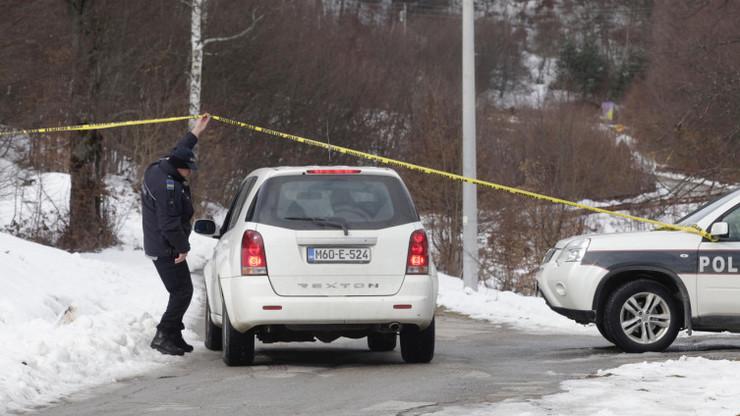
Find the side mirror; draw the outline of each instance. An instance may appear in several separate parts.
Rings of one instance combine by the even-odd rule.
[[[712,225],[710,230],[710,234],[713,236],[718,237],[728,237],[729,235],[729,227],[728,223],[724,222],[717,222]]]
[[[200,234],[211,237],[214,237],[216,233],[216,225],[214,221],[205,219],[201,219],[195,221],[194,228],[194,232]]]

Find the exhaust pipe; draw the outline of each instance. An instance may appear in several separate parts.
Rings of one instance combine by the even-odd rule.
[[[388,327],[391,331],[396,332],[397,332],[400,330],[401,326],[401,324],[397,322],[396,322],[389,324]]]

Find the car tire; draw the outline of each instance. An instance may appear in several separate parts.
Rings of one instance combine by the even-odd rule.
[[[411,325],[403,327],[400,334],[401,350],[401,354],[404,361],[408,363],[428,363],[433,359],[435,347],[435,321],[434,318],[426,329],[422,330],[415,326]]]
[[[255,353],[255,338],[253,329],[242,333],[233,328],[231,324],[225,303],[222,308],[223,317],[222,336],[222,359],[227,366],[241,366],[253,364]]]
[[[628,283],[616,289],[607,301],[604,313],[606,331],[613,339],[615,345],[622,350],[629,353],[656,352],[664,351],[675,339],[680,329],[682,316],[678,302],[665,286],[655,281],[644,279],[640,279]]]
[[[368,335],[367,340],[368,347],[371,351],[376,352],[386,352],[391,351],[395,349],[397,344],[397,337],[395,333],[386,334],[384,333],[372,333]]]
[[[597,328],[600,334],[608,341],[613,344],[615,343],[612,336],[609,332],[606,326],[603,311],[602,313],[598,313],[595,322]]]
[[[209,301],[206,295],[206,304],[204,321],[205,323],[205,338],[204,343],[206,348],[210,350],[216,351],[220,351],[222,348],[222,329],[214,324],[211,319],[211,313]]]

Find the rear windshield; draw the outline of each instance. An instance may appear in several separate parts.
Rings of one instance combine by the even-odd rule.
[[[299,176],[279,176],[267,180],[259,190],[252,220],[259,223],[294,229],[327,229],[327,222],[344,225],[349,229],[380,229],[418,221],[419,217],[404,185],[397,178],[378,175],[301,175]]]

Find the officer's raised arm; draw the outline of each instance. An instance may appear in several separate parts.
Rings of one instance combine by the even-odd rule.
[[[210,120],[210,114],[206,113],[202,118],[198,119],[195,125],[191,131],[186,133],[180,140],[176,143],[175,148],[182,148],[193,149],[197,143],[203,132],[207,126]]]

